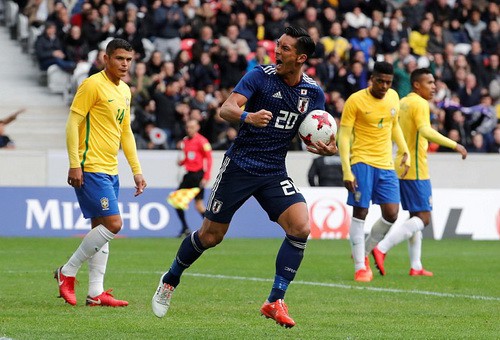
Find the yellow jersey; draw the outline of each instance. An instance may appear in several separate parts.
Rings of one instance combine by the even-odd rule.
[[[432,129],[430,119],[430,110],[428,101],[417,94],[412,92],[400,101],[400,119],[399,123],[403,132],[404,137],[408,147],[411,159],[413,160],[404,180],[425,180],[430,179],[427,156],[428,144],[428,140],[430,140],[444,146],[451,148],[455,148],[457,143],[444,136]],[[399,149],[396,156],[396,162],[401,162],[402,153]],[[402,169],[397,168],[396,171],[400,179],[401,177]]]
[[[341,126],[352,127],[352,136],[350,152],[350,163],[351,165],[361,162],[380,169],[394,169],[394,165],[392,151],[392,132],[394,124],[398,124],[399,104],[399,97],[396,91],[389,89],[382,100],[372,96],[368,88],[355,92],[347,100],[344,106],[341,119]]]
[[[70,109],[85,118],[84,122],[79,126],[79,158],[83,169],[87,172],[99,172],[114,175],[118,174],[118,162],[117,158],[124,129],[130,129],[130,110],[131,94],[129,86],[122,81],[117,85],[108,79],[104,70],[84,80],[78,89]],[[138,164],[131,164],[132,168],[139,166]]]

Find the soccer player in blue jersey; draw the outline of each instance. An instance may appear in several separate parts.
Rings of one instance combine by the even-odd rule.
[[[463,160],[467,157],[467,151],[464,146],[442,135],[431,127],[430,118],[430,110],[428,100],[432,99],[436,89],[434,76],[429,69],[421,68],[412,72],[411,77],[412,92],[400,101],[400,124],[413,161],[408,173],[402,178],[398,169],[402,208],[410,212],[410,219],[401,224],[391,228],[390,232],[374,247],[372,252],[377,266],[381,274],[385,276],[385,269],[384,264],[385,256],[391,248],[407,239],[410,258],[410,276],[433,276],[433,273],[424,269],[421,262],[422,229],[430,223],[432,207],[432,191],[427,159],[428,140],[456,151],[461,154]],[[401,159],[402,155],[399,151],[395,160]]]
[[[107,306],[116,307],[129,305],[127,301],[115,299],[109,290],[104,291],[103,284],[109,252],[109,243],[120,230],[123,225],[118,206],[119,181],[117,156],[121,146],[133,173],[136,188],[135,196],[142,194],[146,186],[137,154],[135,141],[130,124],[130,112],[131,92],[127,84],[120,79],[127,75],[134,54],[132,47],[128,42],[122,39],[115,39],[108,43],[104,57],[105,69],[83,81],[78,90],[71,106],[66,127],[67,147],[70,166],[67,181],[74,189],[84,217],[91,219],[91,229],[66,264],[57,269],[54,276],[58,284],[60,296],[68,303],[75,306],[77,302],[74,287],[76,275],[83,263],[87,260],[89,269],[89,285],[86,306]]]
[[[249,197],[254,196],[273,222],[277,222],[287,234],[276,257],[276,275],[269,297],[260,310],[261,314],[286,327],[293,327],[296,323],[288,314],[288,309],[283,299],[288,286],[294,278],[302,260],[309,232],[308,210],[304,198],[287,175],[285,160],[289,145],[305,115],[316,109],[324,110],[325,100],[323,91],[312,79],[302,72],[302,66],[315,50],[315,43],[303,28],[288,27],[276,43],[276,65],[264,65],[255,67],[242,78],[221,108],[221,117],[232,123],[240,123],[240,130],[233,144],[226,153],[208,202],[204,220],[200,229],[184,239],[169,270],[161,276],[158,287],[152,299],[152,310],[157,317],[162,317],[167,313],[174,290],[179,283],[182,273],[208,249],[222,242],[234,214]],[[307,149],[313,153],[332,156],[337,150],[333,135],[328,145],[318,142]]]
[[[396,143],[402,156],[398,164],[402,169],[402,178],[407,173],[410,163],[409,152],[400,127],[398,123],[399,101],[398,94],[391,87],[394,74],[392,65],[386,62],[376,62],[370,79],[371,85],[367,88],[356,92],[347,99],[343,110],[338,137],[340,155],[345,186],[348,190],[348,197],[347,204],[353,207],[352,219],[349,233],[355,269],[354,281],[367,282],[372,281],[373,275],[368,262],[368,258],[365,254],[365,244],[364,223],[369,210],[370,202],[380,205],[382,216],[372,228],[372,233],[381,226],[389,228],[397,219],[400,201],[398,181],[392,155],[392,140]]]

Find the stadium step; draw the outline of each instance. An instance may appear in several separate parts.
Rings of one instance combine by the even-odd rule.
[[[0,26],[0,45],[2,49],[0,56],[0,73],[2,77],[0,84],[0,119],[21,108],[26,108],[26,112],[18,116],[17,120],[8,125],[5,132],[15,143],[17,149],[33,150],[60,149],[65,149],[65,126],[69,108],[64,101],[62,94],[52,94],[47,87],[39,85],[39,80],[42,73],[32,61],[31,57],[27,54],[23,53],[18,41],[10,39],[8,27]]]

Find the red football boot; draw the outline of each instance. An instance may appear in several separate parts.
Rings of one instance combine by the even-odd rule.
[[[59,268],[54,271],[54,277],[58,283],[60,297],[61,297],[68,303],[75,306],[77,302],[74,288],[75,282],[75,277],[71,277],[63,275],[61,271],[62,267]]]
[[[288,308],[283,299],[280,299],[274,302],[270,302],[266,301],[262,306],[260,310],[261,314],[265,316],[266,318],[270,318],[276,321],[276,323],[287,328],[291,328],[296,324],[294,320],[288,315]]]
[[[384,262],[386,254],[382,253],[378,248],[379,247],[375,247],[372,251],[373,256],[375,261],[375,264],[378,269],[380,273],[380,274],[384,276],[386,272],[385,273]]]
[[[431,277],[433,276],[433,272],[428,271],[422,268],[421,270],[418,270],[411,268],[409,274],[411,276],[426,276]]]
[[[117,307],[121,307],[128,306],[128,302],[124,300],[119,300],[115,299],[111,293],[112,289],[110,289],[95,297],[93,297],[87,296],[86,303],[87,306],[102,306]]]

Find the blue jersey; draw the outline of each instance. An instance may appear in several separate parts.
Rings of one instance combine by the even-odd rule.
[[[323,91],[312,78],[303,73],[300,83],[292,87],[288,86],[276,73],[275,65],[262,65],[254,68],[242,78],[233,91],[247,97],[245,111],[256,112],[262,109],[271,111],[273,115],[272,119],[266,127],[261,128],[245,123],[241,125],[238,135],[230,149],[226,152],[227,156],[239,166],[250,173],[263,176],[272,175],[281,175],[286,174],[285,158],[291,141],[296,135],[300,124],[309,112],[316,109],[325,110],[325,96]]]

